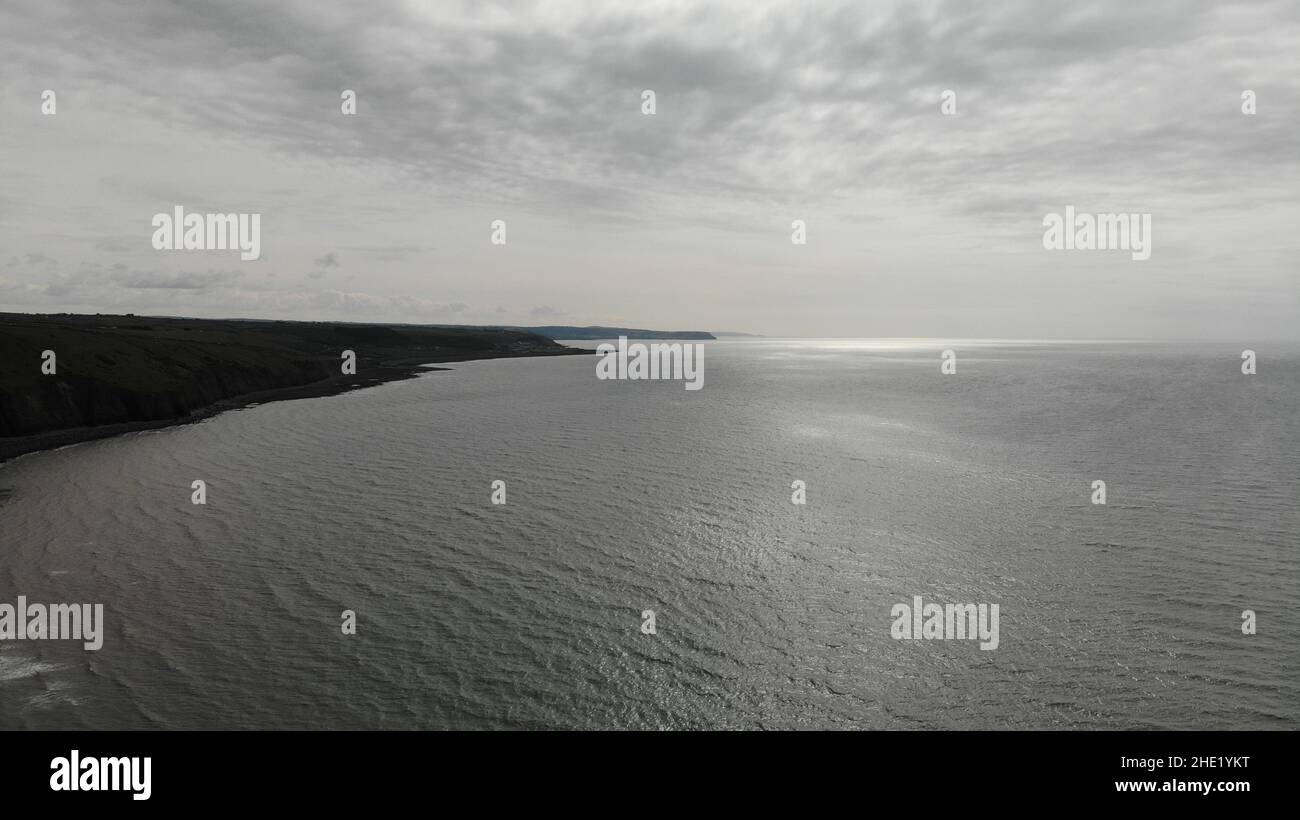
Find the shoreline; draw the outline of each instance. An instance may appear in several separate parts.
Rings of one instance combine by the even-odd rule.
[[[354,375],[338,375],[305,384],[272,388],[224,398],[182,416],[170,418],[51,430],[27,436],[0,438],[0,466],[23,456],[124,434],[196,423],[228,411],[280,401],[327,397],[412,378],[424,373],[451,370],[433,365],[506,358],[539,358],[591,354],[589,350],[565,347],[561,350],[542,352],[513,351],[500,353],[477,352],[461,356],[436,356],[397,361],[376,365]]]

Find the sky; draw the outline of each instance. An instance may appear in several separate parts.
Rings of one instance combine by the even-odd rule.
[[[592,324],[798,336],[873,337],[1300,339],[1300,3],[1001,0],[994,2],[472,2],[4,0],[0,5],[0,310],[504,325]],[[251,261],[229,250],[155,250],[153,216],[181,205],[186,212],[261,214],[261,257]],[[1075,212],[1151,214],[1151,257],[1142,262],[1123,250],[1045,250],[1044,216]],[[343,91],[355,91],[356,115],[343,114]],[[493,221],[505,222],[505,244],[493,244]],[[806,244],[792,243],[794,220],[803,220]],[[44,91],[54,91],[55,113],[43,113]],[[643,113],[644,90],[654,91],[654,114]],[[1255,114],[1243,113],[1244,91],[1254,92]]]

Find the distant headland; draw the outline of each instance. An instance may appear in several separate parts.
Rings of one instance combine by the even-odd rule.
[[[509,329],[535,333],[553,340],[572,340],[615,339],[621,337],[632,339],[692,340],[713,340],[717,338],[711,333],[703,331],[660,331],[641,329],[597,326],[538,326],[536,327],[513,327]]]

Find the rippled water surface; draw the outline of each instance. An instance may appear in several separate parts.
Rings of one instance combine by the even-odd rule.
[[[1296,505],[1300,495],[1300,350],[1259,348],[1259,374],[1240,374],[1240,349],[1228,345],[1030,344],[756,340],[708,343],[704,390],[684,391],[681,383],[599,381],[588,357],[480,361],[342,396],[266,404],[189,425],[78,445],[0,465],[0,599],[105,604],[105,647],[92,654],[73,642],[0,642],[0,728],[1029,728],[1300,728],[1300,578]],[[892,640],[891,608],[919,594],[929,603],[999,603],[1000,648],[982,652],[974,642]],[[958,374],[940,375],[939,350],[957,348]],[[208,505],[191,505],[191,480],[207,480]],[[1093,479],[1107,481],[1108,504],[1089,504]],[[358,635],[341,635],[340,612],[357,612]],[[1258,612],[1258,635],[1241,634],[1242,610]],[[791,504],[793,480],[807,481],[807,506]],[[655,610],[658,635],[640,633],[643,609]],[[490,484],[507,482],[508,504],[492,506]]]

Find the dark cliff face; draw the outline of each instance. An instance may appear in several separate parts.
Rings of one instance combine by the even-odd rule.
[[[536,335],[514,331],[316,323],[141,318],[110,316],[35,316],[0,314],[0,437],[27,436],[52,430],[180,419],[220,401],[256,392],[309,385],[329,379],[346,380],[340,373],[343,350],[355,351],[358,376],[399,365],[506,355],[533,355],[568,352],[564,347]],[[56,374],[42,374],[43,352],[54,351]]]
[[[272,366],[242,367],[226,362],[215,362],[206,365],[181,384],[153,389],[132,388],[112,383],[111,378],[96,378],[80,375],[50,376],[44,381],[18,389],[0,392],[0,436],[23,436],[55,429],[181,418],[223,399],[264,390],[308,384],[328,377],[330,373],[320,362],[285,362]]]

